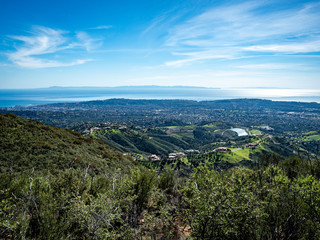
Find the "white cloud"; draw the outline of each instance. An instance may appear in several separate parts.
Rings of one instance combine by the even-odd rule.
[[[179,60],[173,61],[169,61],[165,63],[166,66],[170,66],[179,67],[196,62],[204,60],[213,59],[234,59],[236,58],[235,53],[236,50],[232,53],[226,51],[212,50],[207,50],[209,51],[189,52],[185,52],[181,53],[175,52],[171,54],[176,55],[187,56],[187,58]]]
[[[99,26],[91,28],[89,29],[100,30],[105,29],[109,29],[113,27],[112,25],[102,25],[100,26]]]
[[[144,35],[150,31],[154,28],[158,26],[159,24],[165,20],[167,16],[164,14],[160,16],[155,18],[149,26],[143,31],[141,35]]]
[[[320,40],[313,40],[315,41],[309,40],[311,41],[299,42],[300,43],[282,44],[262,45],[255,45],[247,47],[242,48],[247,51],[268,52],[273,52],[278,53],[276,52],[292,54],[301,53],[307,53],[320,52]]]
[[[69,62],[61,62],[54,59],[50,54],[57,53],[62,53],[62,51],[67,49],[84,48],[88,50],[92,49],[95,41],[86,34],[80,31],[77,35],[77,41],[71,41],[73,40],[64,36],[67,32],[60,30],[56,30],[46,27],[38,26],[33,28],[32,35],[30,36],[11,36],[12,39],[17,40],[24,43],[22,45],[18,45],[15,52],[11,52],[7,54],[10,61],[17,65],[21,67],[32,68],[40,68],[59,67],[79,65],[92,60],[90,59],[79,59],[73,60]]]
[[[275,63],[265,63],[263,64],[250,64],[240,65],[236,66],[236,68],[254,70],[268,70],[273,69],[271,70],[289,69],[293,69],[308,70],[313,69],[305,66],[301,64],[293,64]]]
[[[89,61],[93,61],[90,59],[81,59],[66,63],[61,62],[52,60],[47,60],[36,58],[28,57],[24,57],[15,62],[18,66],[28,68],[45,68],[58,67],[62,67],[73,66],[83,64]]]
[[[190,52],[189,48],[196,49],[197,57],[189,56],[183,53],[187,58],[175,61],[167,62],[166,66],[179,66],[197,61],[219,58],[224,59],[230,59],[242,57],[254,56],[253,52],[265,52],[269,54],[279,54],[306,53],[319,52],[320,48],[320,39],[319,35],[320,31],[320,3],[305,4],[294,8],[277,8],[276,2],[270,1],[250,1],[239,4],[225,5],[210,9],[170,29],[165,45],[174,48],[185,48],[184,53]]]
[[[179,20],[179,18],[181,18],[183,14],[183,10],[182,12],[176,12],[177,8],[174,8],[164,12],[158,16],[155,17],[151,22],[145,29],[146,30],[142,31],[141,36],[145,36],[146,34],[158,34],[164,32],[162,31],[166,31],[173,26],[175,21]],[[181,11],[180,7],[182,6],[179,6],[179,10]],[[148,35],[149,38],[150,35]]]
[[[205,47],[203,46],[232,45],[242,43],[246,43],[255,42],[261,40],[280,38],[305,36],[314,33],[319,33],[320,28],[318,22],[320,22],[320,17],[319,12],[320,8],[319,4],[307,5],[299,9],[294,9],[279,11],[275,11],[264,13],[260,13],[261,8],[268,7],[263,1],[258,2],[249,2],[228,6],[218,7],[207,11],[202,14],[191,19],[183,24],[179,25],[172,30],[167,41],[167,45],[187,45]]]
[[[100,43],[102,43],[100,39],[94,39],[89,36],[86,32],[81,32],[83,31],[79,32],[78,31],[77,35],[76,35],[79,42],[78,41],[78,46],[83,47],[88,51],[90,51],[96,48],[102,44]]]

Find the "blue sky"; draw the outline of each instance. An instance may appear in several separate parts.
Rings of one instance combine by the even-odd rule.
[[[320,1],[280,1],[217,1],[197,0],[121,1],[41,0],[0,0],[0,88],[35,88],[55,86],[110,86],[155,85],[171,86],[178,85],[228,88],[233,87],[256,87],[314,89],[320,89]]]

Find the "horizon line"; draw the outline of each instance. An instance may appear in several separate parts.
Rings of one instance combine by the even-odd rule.
[[[77,88],[125,88],[146,87],[154,87],[159,88],[157,87],[172,88],[197,88],[221,90],[240,89],[282,89],[303,90],[317,90],[319,89],[309,88],[293,88],[287,87],[289,88],[279,87],[212,87],[198,86],[178,85],[172,85],[174,86],[166,85],[122,85],[118,86],[54,86],[44,87],[24,88],[0,88],[0,90],[27,90],[46,89],[50,89]]]

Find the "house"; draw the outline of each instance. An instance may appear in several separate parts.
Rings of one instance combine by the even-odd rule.
[[[180,158],[185,156],[186,154],[182,152],[178,152],[176,153],[177,157],[179,157]]]
[[[170,153],[168,156],[169,161],[170,160],[174,160],[173,159],[177,158],[177,154],[175,153]]]
[[[102,129],[98,127],[93,127],[95,128],[91,128],[90,131],[91,135],[94,131]]]
[[[121,131],[126,131],[127,129],[127,127],[125,126],[120,126],[119,129]]]
[[[189,149],[190,150],[185,150],[185,153],[188,154],[200,154],[200,151],[199,150]]]
[[[171,153],[168,155],[168,159],[171,160],[179,159],[185,156],[186,156],[186,154],[182,152],[174,152],[176,153]]]
[[[219,148],[216,148],[212,151],[219,152],[231,152],[231,150],[225,147],[217,147]]]
[[[83,131],[82,134],[85,135],[90,134],[90,130],[87,129]]]
[[[250,148],[255,148],[256,147],[260,144],[258,143],[249,143],[244,146]]]
[[[151,154],[153,155],[148,156],[148,160],[153,161],[159,161],[162,159],[160,157],[155,154]]]

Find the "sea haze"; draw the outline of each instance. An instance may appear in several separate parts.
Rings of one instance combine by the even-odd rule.
[[[320,90],[296,89],[250,88],[233,88],[225,89],[213,88],[195,87],[177,86],[173,87],[153,86],[125,86],[123,87],[56,87],[32,89],[0,89],[0,107],[27,106],[32,105],[65,102],[73,102],[95,100],[101,100],[113,98],[140,99],[180,99],[201,101],[202,100],[218,100],[224,99],[255,98],[266,99],[282,101],[316,102],[320,103]]]

